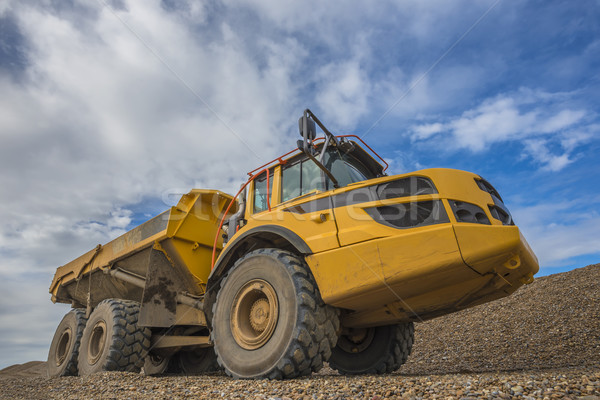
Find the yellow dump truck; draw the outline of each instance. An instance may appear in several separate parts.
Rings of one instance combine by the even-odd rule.
[[[386,162],[357,136],[331,134],[309,109],[300,118],[298,148],[250,172],[248,180],[234,197],[216,190],[193,190],[183,196],[176,206],[104,245],[100,245],[57,270],[50,288],[53,302],[70,303],[72,307],[57,328],[48,356],[49,375],[86,375],[106,370],[125,371],[203,373],[221,369],[236,378],[292,378],[318,371],[325,362],[342,374],[387,373],[398,369],[411,353],[415,323],[507,296],[524,284],[530,283],[538,269],[537,259],[512,219],[498,191],[478,174],[448,169],[430,169],[388,177]],[[324,137],[316,138],[316,125],[324,132]]]

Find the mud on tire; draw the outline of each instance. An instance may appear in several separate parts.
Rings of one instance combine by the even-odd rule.
[[[79,368],[79,375],[84,376],[103,371],[122,371],[139,372],[150,347],[151,330],[147,328],[138,326],[139,303],[127,300],[107,299],[98,304],[90,316],[83,333],[78,360]]]
[[[291,378],[309,374],[322,368],[323,364],[331,355],[331,349],[336,345],[339,320],[338,310],[324,304],[312,275],[304,260],[291,252],[275,249],[261,249],[249,253],[238,261],[222,282],[214,306],[211,336],[219,364],[231,376],[238,378],[265,378],[276,379]]]
[[[380,374],[393,372],[405,363],[411,351],[414,338],[414,327],[413,322],[355,330],[345,334],[341,335],[329,361],[329,366],[342,374]]]
[[[78,357],[81,339],[87,320],[84,309],[71,309],[63,318],[57,328],[50,347],[47,362],[47,368],[48,376],[52,377],[59,376],[73,376],[78,374]]]

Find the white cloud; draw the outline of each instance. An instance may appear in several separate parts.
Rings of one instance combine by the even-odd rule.
[[[554,224],[549,226],[538,236],[534,234],[535,245],[538,250],[538,254],[542,260],[545,266],[550,266],[559,265],[573,257],[585,255],[600,255],[600,237],[598,237],[598,227],[600,223],[600,217],[596,217],[571,226],[566,226],[562,224]]]
[[[502,94],[484,101],[477,107],[466,111],[460,116],[445,122],[426,123],[412,126],[412,140],[421,141],[444,136],[450,149],[467,149],[474,152],[481,152],[488,149],[492,144],[516,141],[523,142],[525,153],[545,169],[552,171],[559,171],[574,160],[571,154],[575,149],[589,139],[591,131],[596,131],[597,127],[593,124],[586,125],[586,118],[593,115],[584,109],[563,109],[564,92],[554,94],[526,89],[521,89],[518,93]],[[558,144],[559,150],[550,151],[549,144]]]
[[[347,129],[355,125],[357,122],[368,110],[367,98],[369,97],[371,88],[366,71],[362,69],[358,61],[352,61],[339,64],[330,64],[322,68],[319,72],[321,83],[319,91],[317,95],[317,103],[324,112],[324,117],[333,122],[334,126]]]
[[[578,146],[582,143],[592,140],[594,136],[600,132],[600,125],[596,124],[591,124],[580,130],[571,130],[565,133],[565,134],[561,139],[561,145],[567,152],[571,152]]]
[[[565,153],[557,155],[551,153],[547,146],[547,140],[541,139],[532,139],[524,141],[526,152],[530,154],[532,158],[538,161],[542,164],[544,169],[554,172],[556,172],[562,169],[574,160],[570,158],[568,153]]]
[[[442,132],[445,128],[443,124],[439,123],[434,123],[428,124],[421,125],[414,127],[414,131],[418,139],[426,139],[438,133]]]
[[[579,211],[579,202],[573,200],[553,203],[543,202],[534,206],[515,207],[511,212],[538,257],[541,267],[549,267],[564,266],[571,258],[586,255],[600,255],[600,236],[598,235],[600,223],[600,215],[596,210],[597,202],[592,199],[586,199],[589,205],[588,209],[584,212]]]
[[[582,120],[585,116],[586,112],[582,110],[562,110],[557,114],[550,117],[541,123],[541,125],[537,128],[540,132],[545,133],[552,133],[557,132],[570,127],[575,124]]]
[[[536,112],[531,112],[521,113],[517,108],[513,99],[502,97],[484,103],[476,109],[465,112],[463,116],[449,123],[449,127],[455,137],[458,141],[457,145],[475,151],[482,151],[487,145],[491,143],[509,140],[517,137],[525,131],[529,130],[536,120]]]
[[[49,301],[48,290],[54,271],[23,271],[19,274],[0,272],[0,278],[3,300],[0,304],[0,336],[2,340],[0,344],[0,351],[3,355],[0,361],[0,369],[16,362],[21,363],[34,360],[45,360],[54,331],[65,313],[69,310],[70,306],[65,304],[54,304]],[[15,268],[19,268],[18,264]]]

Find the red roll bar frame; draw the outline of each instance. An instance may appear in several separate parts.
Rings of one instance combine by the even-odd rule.
[[[222,217],[214,241],[212,255],[211,270],[214,269],[215,261],[216,247],[219,237],[219,233],[221,230],[226,216],[239,195],[245,189],[248,184],[261,174],[266,171],[267,177],[267,202],[268,210],[271,211],[270,198],[270,176],[269,169],[279,164],[284,165],[288,161],[283,158],[301,150],[298,149],[294,149],[275,159],[258,167],[248,173],[249,177],[247,182],[243,184],[239,191],[238,191],[229,204]],[[357,139],[386,165],[385,166],[382,171],[388,170],[389,164],[376,152],[358,136],[354,135],[336,135],[337,138],[349,138],[349,137]],[[321,141],[325,139],[323,136],[319,138],[315,139],[315,141]]]

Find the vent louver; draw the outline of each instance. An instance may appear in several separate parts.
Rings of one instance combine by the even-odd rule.
[[[403,229],[450,222],[443,205],[440,200],[423,201],[397,204],[393,205],[368,208],[364,210],[376,221],[387,226]]]
[[[456,218],[457,222],[473,223],[477,223],[482,224],[491,225],[489,220],[483,209],[478,206],[477,205],[465,202],[453,200],[449,200],[450,205]]]
[[[475,179],[478,187],[482,190],[490,194],[494,203],[493,205],[488,205],[490,213],[494,219],[501,221],[503,225],[515,225],[512,216],[504,204],[502,199],[498,192],[489,182],[482,178],[478,178],[480,179]]]

